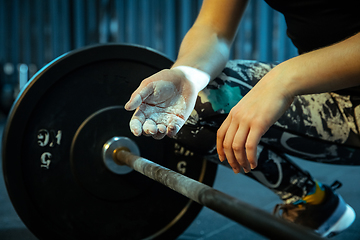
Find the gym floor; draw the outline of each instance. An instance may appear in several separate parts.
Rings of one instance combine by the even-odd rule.
[[[234,240],[260,240],[265,238],[253,232],[207,208],[203,209],[191,225],[177,240],[217,240],[221,239]],[[273,193],[256,182],[240,174],[236,175],[232,174],[231,170],[222,166],[219,166],[215,182],[214,188],[233,196],[243,201],[251,204],[266,211],[271,212],[273,208],[280,201]],[[351,205],[360,216],[360,173],[359,175],[360,166],[353,167],[349,166],[340,166],[314,163],[297,159],[294,159],[297,163],[312,174],[318,180],[326,184],[332,184],[333,180],[338,180],[344,184],[338,191],[343,197],[347,203]],[[3,177],[1,163],[0,166],[0,240],[36,240],[37,238],[26,228],[17,215],[10,201],[6,191]],[[331,238],[335,240],[355,240],[360,239],[360,217],[358,217],[349,229],[339,235]],[[1,137],[4,124],[1,124],[0,129]]]

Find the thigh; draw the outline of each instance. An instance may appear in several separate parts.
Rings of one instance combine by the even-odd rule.
[[[267,144],[285,153],[305,159],[320,162],[350,165],[360,165],[360,146],[358,125],[359,117],[359,105],[356,100],[356,97],[348,95],[341,95],[332,92],[330,93],[325,93],[300,96],[296,97],[292,105],[286,112],[262,138],[262,143]]]

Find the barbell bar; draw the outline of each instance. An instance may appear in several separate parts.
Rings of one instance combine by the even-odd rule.
[[[146,176],[162,184],[179,193],[204,206],[209,208],[234,221],[239,223],[244,226],[257,232],[264,236],[276,239],[309,240],[316,240],[323,239],[310,230],[298,225],[287,222],[268,213],[202,183],[185,176],[179,173],[162,166],[149,160],[136,155],[131,152],[127,146],[116,148],[113,154],[114,162],[119,165],[125,165]]]

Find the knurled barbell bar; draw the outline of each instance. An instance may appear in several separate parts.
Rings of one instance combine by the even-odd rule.
[[[2,146],[3,171],[8,192],[15,209],[27,227],[40,239],[174,239],[188,227],[202,208],[196,201],[216,211],[257,231],[253,225],[255,220],[264,233],[259,233],[269,236],[276,233],[276,225],[287,236],[293,234],[307,237],[301,239],[316,239],[316,236],[293,225],[276,220],[271,216],[211,188],[215,178],[217,165],[190,151],[169,138],[158,141],[145,137],[134,137],[130,131],[128,125],[132,113],[125,110],[123,105],[144,78],[172,65],[172,61],[152,49],[131,45],[108,44],[88,47],[65,54],[54,60],[38,72],[28,83],[19,95],[11,110],[4,130]],[[130,162],[144,162],[137,159],[151,159],[156,162],[156,171],[152,173],[157,179],[171,182],[176,190],[181,189],[183,196],[127,167],[114,164],[114,152],[117,160],[126,159],[135,170],[140,170]],[[115,151],[122,147],[144,158],[139,158],[132,155],[125,157],[126,151]],[[172,173],[165,178],[161,173]],[[154,163],[144,161],[152,168]],[[180,185],[184,182],[192,185]],[[162,166],[172,170],[165,170]],[[174,181],[179,178],[184,180]]]
[[[118,146],[113,152],[113,156],[114,162],[120,166],[125,165],[150,178],[162,184],[187,197],[194,201],[215,211],[267,237],[275,239],[291,239],[295,240],[312,239],[322,239],[309,230],[294,224],[285,221],[256,208],[237,199],[213,188],[162,166],[142,157],[138,156],[132,153],[137,153],[136,148],[136,144],[129,139],[123,139],[122,143],[129,142]]]

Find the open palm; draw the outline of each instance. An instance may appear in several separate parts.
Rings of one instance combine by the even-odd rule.
[[[139,136],[142,134],[150,135],[157,139],[161,139],[166,135],[173,137],[178,132],[185,122],[194,107],[197,93],[196,93],[191,84],[180,71],[174,70],[164,70],[146,79],[140,84],[139,88],[134,91],[129,101],[125,106],[126,111],[136,110],[130,122],[130,128],[134,135]]]

